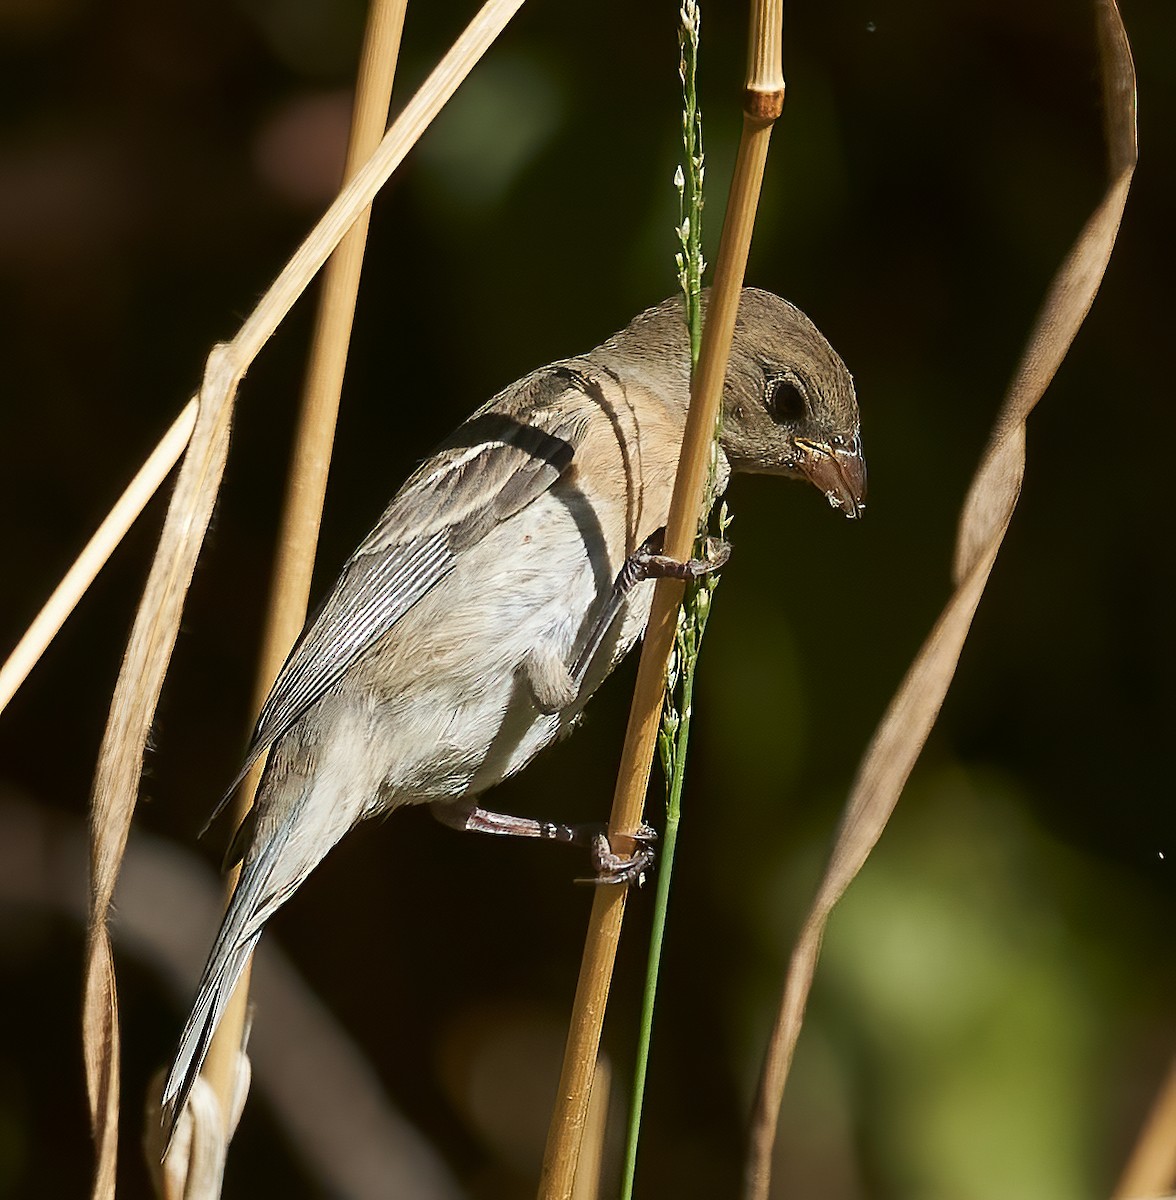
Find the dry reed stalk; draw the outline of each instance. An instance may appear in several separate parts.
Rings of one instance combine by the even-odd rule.
[[[1113,1194],[1113,1200],[1149,1200],[1170,1195],[1176,1188],[1176,1061],[1172,1062]]]
[[[863,759],[840,826],[826,871],[792,952],[779,1011],[765,1057],[753,1115],[743,1194],[746,1200],[766,1200],[780,1104],[829,915],[879,839],[936,718],[950,684],[972,620],[1018,499],[1025,466],[1025,423],[1064,358],[1095,297],[1114,246],[1137,157],[1134,65],[1116,0],[1096,0],[1110,174],[1107,191],[1056,274],[1002,407],[961,513],[953,568],[954,592],[895,695]]]
[[[0,713],[4,710],[127,532],[178,460],[192,433],[196,421],[197,403],[192,399],[184,408],[100,525],[0,669]]]
[[[721,238],[697,370],[695,374],[665,539],[665,553],[680,560],[690,557],[702,510],[711,450],[772,127],[783,108],[782,36],[783,0],[756,0],[752,7],[748,71],[745,85],[743,125]],[[627,887],[600,887],[595,892],[539,1188],[540,1200],[567,1200],[572,1194],[607,1000],[623,917]],[[640,825],[661,713],[667,664],[684,587],[680,580],[658,580],[645,634],[609,826],[610,838],[623,839]]]
[[[488,0],[386,133],[376,152],[330,206],[231,342],[214,347],[207,361],[196,421],[123,659],[96,768],[91,807],[91,900],[85,964],[83,1030],[88,1096],[96,1157],[92,1195],[98,1200],[114,1197],[119,1102],[119,1039],[116,984],[107,921],[136,798],[145,745],[176,637],[185,597],[223,473],[236,388],[247,369],[307,285],[426,128],[522,4],[523,0]]]
[[[370,218],[370,207],[365,209],[340,243],[324,270],[280,527],[251,712],[259,713],[278,673],[305,623],[340,400]],[[349,182],[378,146],[386,128],[405,15],[408,0],[373,0],[369,12],[360,62],[343,182]],[[250,971],[247,965],[215,1035],[202,1072],[221,1102],[221,1112],[227,1115],[234,1092],[247,1012]],[[234,823],[240,823],[250,807],[263,765],[259,763],[240,787],[233,809]],[[227,882],[227,896],[231,896],[239,871],[235,868]]]

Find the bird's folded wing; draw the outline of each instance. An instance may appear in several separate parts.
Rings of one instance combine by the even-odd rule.
[[[558,365],[533,374],[502,393],[462,425],[408,481],[350,560],[283,666],[263,708],[243,766],[225,800],[265,750],[283,735],[365,651],[454,569],[458,554],[549,489],[571,464],[595,405],[585,393],[586,381],[570,366]]]

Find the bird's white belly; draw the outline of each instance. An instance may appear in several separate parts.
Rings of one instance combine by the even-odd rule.
[[[592,692],[638,637],[647,616],[652,585],[640,585],[592,664],[574,706],[550,715],[539,710],[525,669],[528,657],[536,647],[550,648],[569,666],[610,591],[624,551],[623,545],[601,554],[607,539],[595,516],[587,521],[580,505],[550,492],[500,525],[462,556],[453,575],[416,605],[348,678],[355,702],[371,704],[369,753],[382,783],[369,811],[478,794],[518,770],[569,727]]]

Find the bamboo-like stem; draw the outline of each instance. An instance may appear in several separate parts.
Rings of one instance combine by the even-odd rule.
[[[194,399],[189,401],[105,518],[24,634],[0,669],[0,713],[6,707],[122,539],[178,460],[190,438],[196,421],[197,404]]]
[[[333,443],[370,217],[370,206],[359,215],[325,267],[292,458],[269,596],[268,613],[260,651],[252,712],[259,712],[279,670],[305,623]],[[379,145],[385,130],[408,0],[372,0],[361,57],[343,182],[349,182]],[[203,1073],[216,1092],[226,1121],[230,1112],[247,1009],[250,969],[247,965],[211,1044]],[[233,813],[238,823],[248,810],[262,769],[259,764],[239,790]],[[239,871],[234,870],[227,886],[230,897]]]
[[[1176,1191],[1176,1059],[1168,1071],[1113,1194],[1113,1200],[1146,1200],[1153,1197],[1167,1196]]]
[[[716,424],[772,126],[764,110],[782,107],[783,87],[767,87],[783,73],[778,63],[775,76],[765,75],[757,54],[751,55],[745,95],[761,99],[754,112],[746,108],[718,255],[666,532],[665,553],[677,559],[689,558],[697,530],[708,474],[711,441]],[[571,1194],[625,905],[626,888],[600,887],[594,897],[558,1090],[549,1132],[539,1190],[540,1200],[566,1200]],[[683,592],[682,582],[664,578],[657,583],[642,650],[609,825],[610,837],[622,837],[639,827],[656,742],[667,662]],[[758,40],[782,21],[782,1],[754,4],[752,22]]]
[[[783,0],[754,0],[750,16],[749,31],[748,71],[744,96],[744,111],[750,118],[771,123],[782,114],[785,95],[785,82],[783,70]]]

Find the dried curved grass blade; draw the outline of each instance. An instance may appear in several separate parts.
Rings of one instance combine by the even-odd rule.
[[[112,950],[106,925],[136,798],[144,748],[177,634],[184,601],[223,473],[236,388],[245,371],[337,245],[426,128],[522,4],[524,0],[487,0],[386,134],[376,152],[337,197],[230,343],[219,345],[210,353],[199,398],[199,411],[119,673],[96,770],[91,805],[91,898],[83,999],[83,1036],[89,1106],[97,1159],[92,1194],[95,1200],[114,1196],[119,1104],[119,1039],[117,997]]]
[[[226,347],[218,346],[209,357],[196,422],[169,507],[159,545],[123,659],[98,760],[91,803],[90,923],[88,931],[83,1004],[83,1040],[92,1129],[97,1154],[93,1196],[114,1196],[119,1098],[119,1037],[117,999],[112,950],[106,924],[136,800],[143,752],[178,630],[185,596],[214,504],[227,454],[233,395],[241,373],[225,373]]]
[[[1135,72],[1126,33],[1115,0],[1098,0],[1097,11],[1111,177],[1105,195],[1054,278],[961,513],[954,564],[955,590],[896,693],[866,753],[849,800],[824,877],[792,952],[778,1016],[769,1042],[753,1114],[743,1193],[747,1200],[766,1200],[780,1105],[828,917],[880,837],[935,720],[952,679],[966,636],[1017,502],[1025,466],[1025,421],[1055,374],[1095,297],[1114,246],[1137,157]]]

